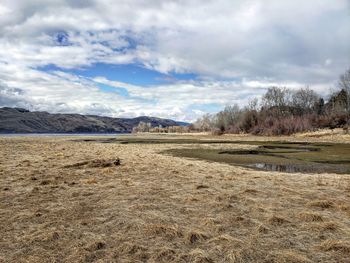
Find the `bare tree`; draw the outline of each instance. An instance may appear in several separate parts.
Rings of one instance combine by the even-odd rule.
[[[308,87],[293,91],[284,87],[270,87],[263,96],[260,106],[257,99],[251,100],[246,107],[241,108],[237,105],[230,106],[226,106],[225,109],[216,114],[210,115],[208,114],[199,119],[194,125],[201,130],[218,132],[218,134],[222,134],[226,132],[236,133],[245,132],[256,134],[287,134],[319,128],[330,127],[342,127],[348,130],[350,126],[350,69],[340,76],[338,84],[341,90],[332,94],[327,102],[313,90]]]
[[[317,93],[307,87],[306,88],[302,88],[298,90],[292,94],[292,106],[297,109],[299,114],[301,115],[306,113],[310,113],[313,109],[319,100],[320,98],[317,94]]]
[[[238,122],[241,114],[241,111],[238,105],[236,104],[232,106],[226,106],[225,109],[217,114],[216,113],[215,120],[215,127],[219,129],[223,132],[223,131],[227,131],[230,127],[231,126]]]
[[[338,86],[343,90],[346,92],[346,110],[349,115],[350,113],[350,67],[345,73],[341,75],[338,82]]]
[[[151,123],[147,123],[142,121],[141,120],[137,126],[133,128],[133,132],[149,132],[151,128]]]
[[[269,109],[274,108],[281,115],[285,115],[283,114],[287,112],[287,108],[291,103],[291,91],[288,89],[284,87],[283,88],[279,87],[272,87],[268,89],[266,93],[263,97],[263,105],[264,107]]]
[[[258,111],[259,100],[256,98],[249,100],[247,108],[249,108],[247,109],[251,111],[255,110],[253,111]]]
[[[281,107],[287,105],[288,97],[289,90],[287,88],[283,87],[269,87],[267,91],[263,97],[263,103],[265,106],[272,107]]]
[[[201,117],[202,118],[197,119],[195,123],[194,124],[194,128],[201,131],[210,131],[213,126],[213,116],[209,114],[206,114]]]

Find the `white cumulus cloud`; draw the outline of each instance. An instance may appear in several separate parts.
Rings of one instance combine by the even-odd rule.
[[[242,105],[255,96],[260,96],[269,85],[285,85],[293,88],[307,85],[323,94],[333,87],[339,75],[350,66],[350,5],[348,0],[312,0],[308,1],[296,0],[279,1],[275,0],[215,0],[202,1],[196,0],[183,1],[137,0],[51,0],[2,0],[0,6],[0,103],[7,106],[22,105],[38,110],[47,110],[53,112],[73,112],[131,117],[140,114],[174,117],[183,120],[193,120],[201,112],[195,105],[214,104],[224,105],[238,102]],[[44,72],[41,67],[52,65],[62,69],[72,69],[92,67],[97,63],[118,64],[134,64],[167,74],[178,73],[192,73],[196,75],[195,79],[184,81],[175,80],[169,84],[147,87],[109,80],[105,75],[91,79],[77,75],[64,73],[59,69],[55,72]],[[115,92],[104,92],[98,87],[99,83],[127,89],[129,96],[123,96]]]

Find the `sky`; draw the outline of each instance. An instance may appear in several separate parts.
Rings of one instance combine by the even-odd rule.
[[[147,115],[192,122],[203,114],[217,112],[227,105],[238,104],[242,107],[255,97],[260,97],[270,86],[282,86],[294,89],[308,86],[324,97],[335,89],[339,75],[350,69],[350,0],[200,0],[179,0],[175,1],[145,0],[0,0],[0,106],[20,107],[32,110],[56,113],[71,113],[92,114],[116,117],[133,117]]]

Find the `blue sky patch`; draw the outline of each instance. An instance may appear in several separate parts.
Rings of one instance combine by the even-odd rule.
[[[57,33],[56,33],[54,37],[54,40],[57,45],[62,46],[66,46],[70,45],[69,38],[69,36],[67,32],[62,31]]]
[[[109,80],[122,82],[134,85],[142,86],[146,87],[155,85],[168,84],[179,81],[186,81],[198,78],[196,74],[189,73],[185,74],[174,73],[166,74],[161,73],[154,70],[148,69],[136,64],[118,65],[107,64],[103,63],[96,63],[89,67],[80,68],[74,69],[63,69],[54,65],[48,65],[38,68],[39,70],[47,72],[54,71],[60,71],[89,78],[104,77]]]
[[[117,93],[122,96],[127,97],[129,97],[129,95],[128,91],[124,88],[113,87],[102,83],[97,83],[97,85],[102,91],[106,92]]]

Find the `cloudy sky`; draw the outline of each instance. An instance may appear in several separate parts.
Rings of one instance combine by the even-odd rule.
[[[309,86],[323,96],[334,89],[338,76],[350,67],[350,0],[223,0],[203,1],[121,0],[0,0],[0,106],[16,106],[35,110],[64,113],[69,112],[124,117],[148,115],[191,121],[206,112],[216,112],[226,105],[237,103],[243,106],[251,99],[264,93],[267,88],[273,85],[281,85],[293,88]]]

